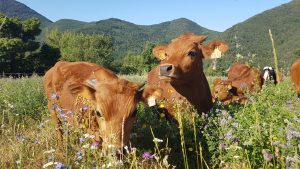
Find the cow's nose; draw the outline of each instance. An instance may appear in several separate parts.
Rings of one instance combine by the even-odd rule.
[[[170,64],[171,65],[161,65],[160,68],[160,75],[163,76],[170,76],[174,69],[174,66]]]

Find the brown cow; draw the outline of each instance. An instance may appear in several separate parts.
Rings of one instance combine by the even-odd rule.
[[[218,100],[223,102],[226,104],[234,101],[243,103],[244,102],[246,98],[245,96],[245,92],[256,92],[260,91],[263,83],[263,78],[259,69],[250,66],[246,64],[236,63],[230,67],[230,68],[228,72],[228,79],[224,80],[218,80],[218,79],[214,81],[214,85],[212,90],[213,94],[214,100]]]
[[[184,100],[189,102],[199,113],[204,112],[208,112],[212,107],[212,100],[209,85],[203,71],[203,66],[202,59],[207,58],[218,58],[222,54],[228,50],[228,46],[225,42],[219,41],[212,41],[206,45],[202,43],[206,40],[207,36],[197,35],[190,33],[186,33],[172,40],[170,44],[166,45],[158,45],[153,50],[153,54],[161,61],[160,65],[151,70],[148,75],[148,83],[151,85],[157,86],[163,89],[161,100],[165,100],[166,102],[165,108],[171,117],[175,116],[174,106],[172,102],[175,100]]]
[[[105,145],[111,144],[118,148],[122,147],[128,143],[129,137],[135,118],[136,106],[139,101],[144,101],[148,98],[156,98],[160,96],[161,91],[156,88],[147,87],[143,90],[140,89],[142,85],[118,78],[113,72],[96,64],[85,62],[70,62],[60,61],[53,67],[47,71],[44,77],[44,86],[48,101],[48,107],[51,113],[51,116],[58,132],[59,139],[62,140],[62,123],[73,124],[85,129],[84,131],[88,133],[94,137],[94,140]]]
[[[299,58],[295,61],[294,61],[291,67],[291,79],[293,83],[299,99],[300,97],[300,58]]]

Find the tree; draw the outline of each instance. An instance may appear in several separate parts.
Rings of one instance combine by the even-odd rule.
[[[0,72],[12,73],[27,72],[25,73],[33,72],[34,68],[37,65],[32,64],[32,55],[37,55],[38,51],[40,47],[40,43],[35,41],[35,36],[39,35],[41,31],[39,28],[41,22],[36,18],[31,18],[23,21],[17,17],[8,17],[0,13],[0,21],[1,25],[0,34]],[[41,61],[43,58],[40,58]]]
[[[60,33],[58,29],[54,29],[47,33],[46,38],[46,42],[51,46],[60,50],[61,55],[60,60],[71,61],[87,61],[99,64],[110,69],[113,59],[111,56],[113,49],[112,37],[97,34],[87,35],[89,34],[77,33],[68,31]]]

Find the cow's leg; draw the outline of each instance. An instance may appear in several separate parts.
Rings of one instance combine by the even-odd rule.
[[[59,145],[62,145],[63,137],[62,123],[61,122],[57,115],[57,113],[54,109],[53,111],[53,106],[50,102],[48,105],[48,106],[51,116],[52,121],[55,126],[55,128],[57,135]]]

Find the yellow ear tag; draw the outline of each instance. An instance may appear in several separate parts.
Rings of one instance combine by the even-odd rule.
[[[221,58],[222,54],[222,53],[218,48],[217,46],[212,53],[210,58],[212,59],[216,59]]]
[[[229,85],[227,87],[229,90],[233,88],[231,87],[233,86]]]
[[[152,96],[148,98],[147,103],[148,101],[148,106],[151,107],[156,105],[155,97]]]

